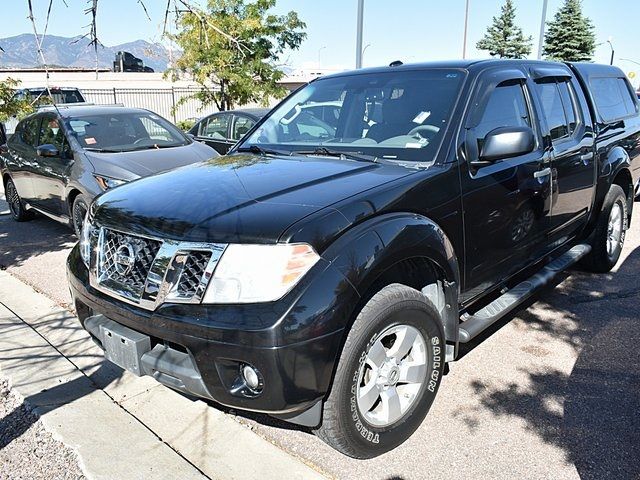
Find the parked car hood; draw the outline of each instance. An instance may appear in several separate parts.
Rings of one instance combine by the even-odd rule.
[[[185,146],[166,148],[142,150],[138,151],[115,153],[103,153],[84,151],[87,157],[94,167],[96,174],[127,181],[172,169],[219,156],[215,150],[199,142],[193,142]]]
[[[201,242],[275,243],[288,226],[321,209],[361,192],[405,176],[416,171],[390,164],[372,163],[325,157],[285,157],[236,154],[213,159],[169,172],[141,179],[109,191],[97,198],[94,208],[94,216],[98,224],[136,233],[178,240]]]

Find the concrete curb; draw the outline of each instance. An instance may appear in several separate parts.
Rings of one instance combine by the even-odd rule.
[[[273,479],[301,479],[324,478],[316,471],[204,402],[191,400],[157,383],[148,377],[138,378],[105,361],[99,348],[94,344],[73,315],[6,272],[0,270],[0,372],[10,380],[12,387],[36,409],[45,427],[57,438],[77,452],[84,472],[89,478],[204,478],[245,479],[250,478]]]

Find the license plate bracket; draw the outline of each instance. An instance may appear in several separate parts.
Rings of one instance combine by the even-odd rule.
[[[100,325],[101,334],[101,338],[106,358],[110,361],[138,376],[144,375],[141,358],[147,352],[151,349],[150,337],[110,321],[110,325]]]

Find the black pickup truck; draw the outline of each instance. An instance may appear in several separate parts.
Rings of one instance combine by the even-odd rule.
[[[292,94],[255,126],[227,156],[135,181],[100,195],[90,207],[81,239],[68,258],[68,275],[78,317],[111,361],[140,375],[150,375],[174,389],[241,410],[261,412],[310,428],[332,447],[359,459],[376,456],[403,443],[422,422],[434,399],[447,363],[456,360],[459,344],[470,341],[576,261],[595,272],[608,272],[619,259],[633,205],[633,194],[640,172],[640,107],[628,81],[618,68],[593,64],[490,60],[400,65],[342,73],[317,79]],[[330,102],[336,106],[334,118],[319,118],[310,105]]]

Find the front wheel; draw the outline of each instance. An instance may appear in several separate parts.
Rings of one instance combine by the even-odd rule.
[[[370,299],[357,317],[348,335],[339,362],[331,391],[324,405],[323,422],[316,434],[333,448],[353,458],[372,458],[388,451],[403,443],[421,424],[435,398],[443,374],[445,355],[445,343],[442,325],[437,310],[429,300],[417,290],[398,284],[393,284],[382,289]]]
[[[590,239],[592,249],[589,255],[584,259],[583,264],[590,271],[603,273],[611,270],[619,260],[624,243],[628,222],[628,213],[627,198],[622,188],[614,184],[610,188],[606,196],[595,228]]]
[[[85,217],[88,210],[88,206],[90,202],[86,196],[81,194],[75,197],[72,207],[72,220],[74,231],[77,237],[80,238]]]

